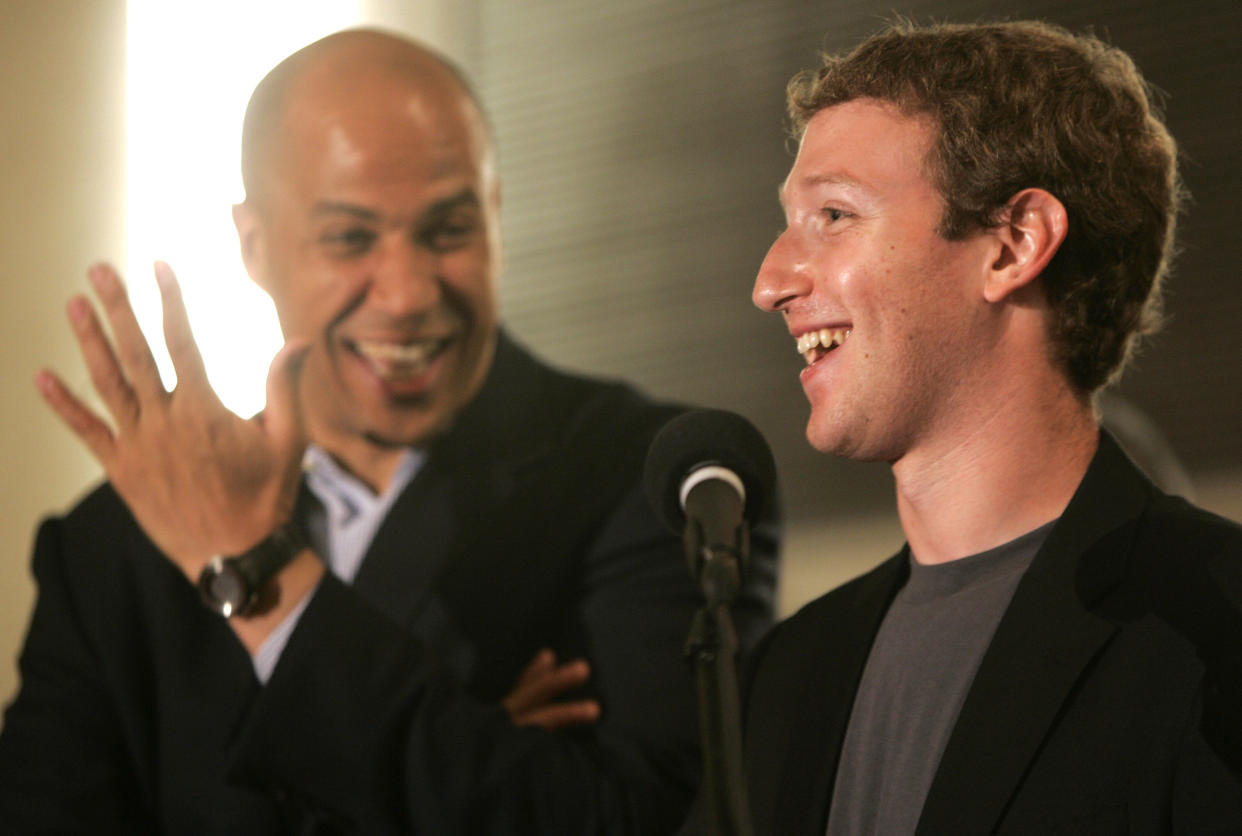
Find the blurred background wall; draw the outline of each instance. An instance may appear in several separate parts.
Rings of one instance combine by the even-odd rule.
[[[36,519],[50,510],[64,508],[99,471],[87,454],[56,424],[38,396],[32,381],[41,364],[71,369],[75,355],[62,304],[80,284],[85,265],[93,258],[116,256],[124,241],[124,4],[118,0],[82,3],[75,0],[6,2],[0,11],[0,184],[0,294],[0,401],[3,405],[3,432],[0,437],[0,697],[6,704],[17,683],[15,660],[34,596],[27,566]]]
[[[796,376],[801,363],[780,320],[753,310],[748,295],[756,268],[782,224],[775,193],[792,160],[783,125],[783,86],[792,72],[815,63],[818,50],[848,48],[896,10],[920,20],[1042,16],[1079,30],[1089,27],[1131,53],[1151,81],[1167,94],[1168,122],[1183,146],[1185,179],[1195,199],[1182,225],[1183,252],[1169,292],[1170,325],[1148,347],[1110,401],[1109,419],[1158,441],[1181,465],[1179,484],[1206,506],[1242,521],[1242,368],[1236,324],[1242,320],[1242,238],[1235,229],[1242,174],[1237,154],[1242,118],[1234,104],[1242,91],[1242,19],[1233,0],[1169,3],[1111,0],[1073,6],[1056,2],[837,2],[693,0],[445,0],[358,3],[354,16],[425,38],[466,65],[491,113],[500,144],[507,259],[501,305],[517,337],[562,366],[630,378],[657,395],[737,410],[755,421],[772,443],[781,473],[789,533],[780,604],[784,612],[881,560],[901,544],[886,467],[841,463],[812,453],[802,436],[807,410]],[[82,387],[86,381],[61,310],[91,260],[105,256],[125,264],[136,230],[127,228],[125,81],[128,11],[124,0],[10,0],[0,13],[0,60],[5,65],[0,162],[4,191],[1,391],[7,431],[0,440],[5,511],[0,520],[0,701],[16,687],[15,657],[34,596],[28,569],[30,541],[39,516],[68,507],[100,471],[40,402],[30,379],[40,366],[52,365]],[[199,314],[194,325],[202,340],[230,325]],[[234,44],[210,43],[213,61],[235,63]],[[170,142],[192,127],[176,119],[166,127]],[[235,142],[213,149],[236,168]],[[179,267],[188,284],[198,260],[188,256]],[[227,225],[228,198],[208,207]],[[270,41],[291,37],[277,17]],[[268,357],[250,354],[260,382]],[[234,25],[254,27],[253,13]],[[286,4],[294,17],[307,6]],[[161,69],[176,80],[177,65]]]

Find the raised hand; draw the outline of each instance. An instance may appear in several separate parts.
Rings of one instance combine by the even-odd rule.
[[[589,678],[590,670],[587,661],[579,659],[558,665],[553,650],[540,650],[518,677],[513,688],[501,702],[515,726],[538,726],[549,731],[574,726],[589,725],[600,717],[600,706],[595,700],[557,701],[560,696],[585,684]]]
[[[261,540],[293,513],[305,440],[297,397],[297,379],[306,344],[290,342],[275,356],[268,375],[266,409],[260,418],[244,420],[227,409],[212,390],[192,334],[178,284],[168,264],[156,263],[155,272],[162,299],[165,340],[179,381],[173,391],[166,391],[119,276],[108,264],[91,266],[88,275],[116,342],[112,344],[89,300],[81,295],[71,298],[66,310],[93,384],[111,418],[111,425],[81,402],[52,371],[42,370],[35,381],[47,403],[98,459],[111,482],[150,539],[193,580],[212,555],[241,553]]]

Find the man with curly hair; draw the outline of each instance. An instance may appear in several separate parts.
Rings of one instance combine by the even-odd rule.
[[[765,639],[745,681],[745,746],[755,832],[769,834],[1242,833],[1242,529],[1155,488],[1098,423],[1094,396],[1120,373],[1139,336],[1155,328],[1180,197],[1175,147],[1132,60],[1115,47],[1039,22],[919,27],[898,21],[854,49],[792,79],[787,98],[800,150],[780,193],[787,224],[763,261],[752,295],[759,308],[780,313],[806,362],[800,378],[811,408],[806,435],[817,451],[891,465],[906,547],[878,568],[810,604]]]

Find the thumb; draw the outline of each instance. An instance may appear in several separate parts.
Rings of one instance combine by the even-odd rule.
[[[289,340],[273,358],[266,381],[266,404],[263,423],[270,437],[283,449],[300,451],[306,444],[305,429],[299,393],[301,372],[311,343],[302,338],[294,338]]]

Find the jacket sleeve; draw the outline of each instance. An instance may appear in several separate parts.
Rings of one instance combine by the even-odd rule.
[[[22,684],[19,693],[6,710],[0,742],[0,819],[8,833],[47,832],[133,832],[141,791],[114,706],[105,689],[103,673],[94,649],[81,627],[79,605],[66,578],[60,519],[44,521],[37,536],[32,568],[40,591],[19,663]]]
[[[497,834],[658,834],[676,831],[697,786],[699,771],[693,681],[679,651],[698,601],[677,541],[657,523],[637,489],[622,501],[584,559],[576,617],[582,626],[595,689],[605,710],[598,728],[553,733],[513,727],[500,707],[471,698],[406,631],[379,615],[335,579],[328,579],[314,596],[254,710],[236,748],[234,778],[297,800],[315,817],[344,831]],[[756,538],[756,569],[737,606],[739,633],[748,645],[771,623],[775,544],[763,534]]]

